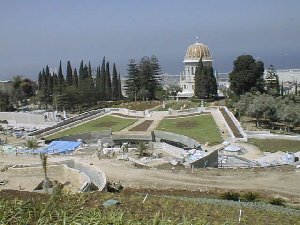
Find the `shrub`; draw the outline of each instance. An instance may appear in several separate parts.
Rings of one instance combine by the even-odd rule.
[[[230,191],[223,193],[221,196],[222,199],[226,200],[239,201],[240,197],[239,193],[233,192],[228,192]]]
[[[281,198],[272,198],[269,202],[270,204],[280,206],[285,206],[285,200]]]
[[[243,197],[244,197],[245,201],[250,202],[254,202],[259,198],[259,194],[251,192],[246,192],[248,193],[245,193]]]

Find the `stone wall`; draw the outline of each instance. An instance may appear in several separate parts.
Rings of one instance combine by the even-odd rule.
[[[145,111],[140,111],[132,110],[124,108],[105,108],[105,112],[119,113],[130,116],[137,117],[145,117]]]
[[[52,179],[56,180],[61,183],[66,183],[64,182],[70,181],[70,182],[72,186],[72,191],[77,192],[81,192],[88,182],[89,184],[90,182],[90,178],[84,173],[76,169],[71,168],[66,166],[67,165],[61,164],[63,165],[48,165],[47,168],[47,174],[50,179]],[[18,176],[22,178],[27,177],[28,180],[37,181],[36,185],[43,180],[44,180],[44,173],[41,163],[38,167],[38,165],[29,165],[25,167],[19,168],[9,168],[6,176],[13,177],[10,179],[18,179]],[[26,186],[26,180],[24,183],[20,183],[21,186]],[[32,185],[31,183],[30,186]]]
[[[105,173],[94,166],[90,165],[87,164],[82,162],[78,162],[74,160],[65,160],[67,161],[59,162],[65,164],[68,166],[68,167],[76,169],[86,174],[89,178],[92,183],[97,187],[99,191],[102,191],[106,186],[107,181]],[[89,190],[87,186],[84,191],[88,191]]]
[[[197,141],[191,138],[186,136],[173,133],[170,132],[160,131],[155,130],[154,132],[153,130],[153,134],[155,141],[160,142],[161,140],[165,140],[173,142],[181,143],[187,146],[188,147],[194,148],[201,145],[200,144],[198,141]]]
[[[65,141],[77,141],[78,139],[82,139],[84,142],[88,144],[97,142],[100,138],[101,139],[104,141],[111,141],[111,131],[109,130],[105,130],[103,131],[87,132],[78,134],[65,136],[61,138],[60,139],[60,140]]]
[[[191,163],[190,162],[191,169],[192,167],[197,168],[214,167],[217,168],[218,166],[218,149],[217,149],[206,156],[202,158]]]

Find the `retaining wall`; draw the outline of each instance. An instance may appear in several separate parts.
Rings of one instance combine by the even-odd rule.
[[[201,107],[195,107],[197,108],[192,108],[180,110],[177,110],[169,109],[169,115],[175,116],[184,115],[196,113],[201,113],[203,111]]]
[[[60,140],[65,141],[77,141],[78,139],[82,139],[84,142],[88,144],[97,142],[100,139],[104,140],[106,142],[107,140],[110,141],[112,136],[110,130],[105,130],[103,131],[91,132],[87,132],[78,134],[65,136],[60,138]]]
[[[71,168],[66,166],[67,165],[61,164],[63,165],[48,165],[47,168],[47,173],[48,177],[56,180],[60,182],[61,183],[65,183],[66,181],[70,181],[72,185],[73,188],[72,188],[74,192],[78,192],[83,191],[83,190],[87,183],[90,183],[90,178],[84,173],[76,169]],[[17,177],[23,177],[21,178],[28,177],[29,180],[30,178],[31,177],[38,178],[41,182],[44,178],[44,173],[41,163],[40,166],[34,165],[36,166],[29,165],[25,167],[19,168],[9,168],[7,173],[11,176],[17,179]]]
[[[145,117],[145,111],[140,111],[132,110],[124,108],[105,108],[105,112],[112,112],[119,113],[130,116],[137,117]]]
[[[95,110],[80,114],[80,115],[72,117],[62,121],[51,127],[50,127],[40,130],[30,133],[31,136],[35,135],[39,135],[43,134],[45,137],[45,135],[49,135],[59,131],[63,129],[70,128],[78,124],[91,119],[96,118],[99,116],[104,114],[106,112],[102,109],[97,109],[99,110]]]
[[[250,133],[249,134],[247,130],[248,138],[265,139],[270,139],[285,140],[289,140],[300,141],[300,135],[287,135],[273,134],[269,132],[270,133],[254,133],[252,132]]]
[[[197,168],[214,167],[217,168],[218,166],[218,152],[219,150],[217,149],[206,156],[202,158],[197,160],[190,163],[191,169],[192,167]]]
[[[163,142],[153,142],[153,147],[154,149],[158,149],[178,158],[181,158],[185,152],[185,150],[181,148],[176,147]]]
[[[169,132],[161,131],[154,130],[153,133],[155,141],[159,142],[162,140],[166,140],[168,141],[181,143],[189,147],[193,148],[199,146],[200,144],[199,142],[191,138],[186,136],[173,133]]]
[[[95,166],[86,164],[86,163],[74,161],[75,160],[66,160],[58,163],[66,164],[68,167],[76,169],[86,174],[89,178],[92,183],[97,186],[98,190],[101,191],[106,187],[107,180],[106,177],[105,173],[97,168]],[[84,191],[89,191],[89,187],[91,187],[87,185]]]

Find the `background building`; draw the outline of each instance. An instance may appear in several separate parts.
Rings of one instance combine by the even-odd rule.
[[[211,54],[208,47],[202,43],[198,42],[197,38],[196,42],[188,47],[183,63],[184,63],[184,70],[180,75],[180,79],[179,83],[181,88],[182,88],[182,92],[178,92],[178,97],[184,98],[188,98],[194,96],[195,80],[194,80],[196,68],[200,59],[201,58],[202,58],[203,66],[212,66],[212,59]]]
[[[11,94],[13,90],[12,83],[12,81],[10,80],[6,80],[8,81],[0,81],[0,90],[2,93]]]

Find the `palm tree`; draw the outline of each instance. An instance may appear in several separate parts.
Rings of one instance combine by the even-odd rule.
[[[43,153],[40,153],[40,157],[42,162],[42,165],[44,173],[44,178],[45,176],[43,183],[43,189],[47,189],[53,187],[53,185],[49,178],[48,179],[47,172],[47,155]]]

